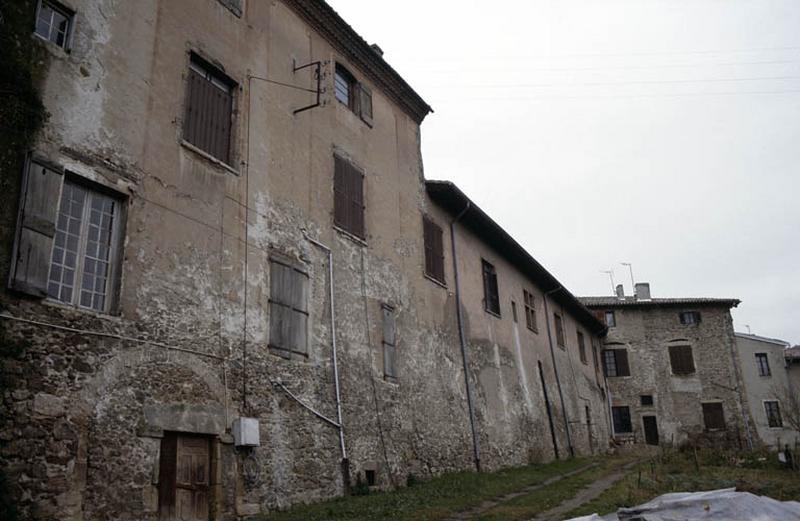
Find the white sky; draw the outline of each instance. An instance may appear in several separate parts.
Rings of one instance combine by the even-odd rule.
[[[387,60],[435,110],[421,126],[426,179],[452,179],[576,295],[610,295],[609,268],[630,293],[630,273],[619,262],[632,262],[637,281],[650,281],[653,297],[736,297],[743,302],[733,313],[736,330],[800,342],[800,0],[675,0],[407,1],[328,0],[333,7],[368,41],[380,44]]]

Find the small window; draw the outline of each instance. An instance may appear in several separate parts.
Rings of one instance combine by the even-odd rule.
[[[779,405],[779,401],[765,401],[764,405],[769,427],[774,428],[779,428],[783,426]]]
[[[64,49],[68,48],[74,13],[57,3],[46,0],[40,0],[37,11],[35,34],[43,39],[52,43]]]
[[[609,377],[615,377],[630,376],[630,372],[628,358],[628,354],[626,349],[608,349],[603,351],[603,360],[605,375]]]
[[[654,402],[653,395],[642,395],[641,394],[640,399],[641,406],[653,406]]]
[[[557,344],[562,347],[566,346],[565,345],[565,336],[563,324],[563,320],[560,314],[554,313],[555,330],[556,334]]]
[[[365,85],[357,81],[355,77],[342,65],[337,63],[335,67],[334,82],[334,95],[338,101],[346,106],[366,123],[371,126],[373,121],[373,108],[371,90]]]
[[[615,434],[626,434],[632,432],[632,428],[630,410],[628,406],[613,406],[612,411],[613,425]]]
[[[585,341],[584,336],[582,332],[578,331],[577,333],[577,337],[579,352],[579,356],[582,363],[588,365],[588,361],[586,352]]]
[[[525,307],[526,323],[527,328],[535,332],[538,332],[537,319],[536,320],[535,302],[533,294],[529,293],[527,290],[523,290],[524,302]]]
[[[756,353],[755,356],[757,364],[759,376],[771,376],[771,372],[768,359],[768,355],[765,353]]]
[[[615,311],[611,310],[607,310],[609,311],[605,311],[605,322],[608,328],[609,327],[616,327]]]
[[[183,137],[187,142],[226,164],[232,164],[230,155],[232,123],[234,82],[220,71],[192,53],[190,61],[183,131]]]
[[[366,485],[371,487],[376,485],[376,471],[374,470],[365,470],[365,477]]]
[[[334,224],[340,228],[362,239],[365,239],[364,196],[364,174],[347,161],[334,155]]]
[[[387,304],[382,305],[383,344],[384,362],[384,376],[389,379],[397,378],[396,355],[396,320],[395,309],[391,306]]]
[[[516,304],[513,300],[511,301],[512,315],[514,323],[518,323],[517,312]]]
[[[704,419],[705,428],[708,430],[720,430],[725,429],[725,424],[723,406],[721,402],[711,402],[709,403],[702,403],[702,408]]]
[[[439,282],[445,285],[444,266],[443,243],[443,233],[441,227],[427,217],[423,217],[423,227],[425,258],[425,274],[430,277]]]
[[[484,306],[486,311],[498,315],[501,313],[500,309],[497,276],[495,268],[492,264],[482,259],[483,286],[484,288]]]
[[[270,328],[269,347],[278,355],[288,358],[292,352],[307,355],[308,351],[307,343],[308,311],[307,307],[309,279],[308,275],[292,262],[273,255],[270,259]]]
[[[695,373],[695,368],[691,346],[681,345],[669,346],[669,356],[673,375],[687,375]]]
[[[679,313],[680,323],[686,325],[699,324],[701,319],[699,312],[695,311],[688,311]]]

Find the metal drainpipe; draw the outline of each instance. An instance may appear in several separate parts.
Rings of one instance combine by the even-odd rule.
[[[550,315],[548,309],[547,299],[548,295],[564,289],[560,286],[552,290],[545,292],[543,297],[548,338],[552,358],[554,366],[554,370],[560,401],[562,407],[565,430],[567,438],[568,448],[571,457],[575,457],[574,448],[572,444],[568,418],[562,389],[559,376],[556,357],[552,337],[550,323]]]
[[[479,444],[476,429],[472,389],[469,376],[469,369],[467,348],[466,348],[460,297],[460,290],[454,228],[456,223],[464,216],[471,206],[471,202],[468,201],[464,209],[458,215],[455,219],[450,222],[450,227],[452,258],[454,274],[454,279],[460,347],[464,372],[470,423],[473,445],[473,452],[476,471],[481,472]]]
[[[328,257],[329,279],[330,315],[331,325],[332,349],[332,361],[334,374],[335,392],[339,438],[342,460],[341,464],[345,482],[345,486],[349,488],[349,464],[346,451],[342,413],[340,385],[337,354],[334,295],[333,262],[332,250],[329,247],[310,237],[303,231],[304,237],[311,243],[326,252]]]

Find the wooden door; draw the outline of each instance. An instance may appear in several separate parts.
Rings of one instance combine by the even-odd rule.
[[[210,486],[210,440],[206,437],[167,433],[162,441],[159,501],[159,518],[164,521],[209,521]]]
[[[645,436],[645,443],[652,445],[659,445],[659,437],[657,425],[657,421],[655,416],[643,416],[643,421]]]

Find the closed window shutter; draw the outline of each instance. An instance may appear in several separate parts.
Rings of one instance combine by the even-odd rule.
[[[691,374],[695,372],[691,346],[670,346],[669,349],[670,360],[673,373],[677,375],[682,375]]]
[[[308,353],[307,340],[308,314],[307,308],[309,279],[306,274],[279,260],[271,259],[270,280],[270,331],[269,346],[276,349],[278,354],[288,358],[290,351],[304,354]]]
[[[373,113],[372,94],[369,88],[362,84],[358,84],[358,91],[360,95],[359,103],[360,107],[360,116],[364,122],[371,126],[373,123]]]
[[[615,354],[617,370],[617,376],[630,376],[630,370],[627,350],[623,349],[615,349]]]
[[[347,189],[347,163],[342,159],[335,156],[334,181],[334,223],[338,226],[344,229],[348,229],[348,201],[349,197]]]
[[[725,425],[723,407],[721,403],[703,403],[702,407],[704,418],[704,422],[707,429],[724,429]]]
[[[423,239],[425,258],[425,273],[431,276],[434,274],[433,257],[433,230],[430,222],[427,218],[423,218]]]
[[[51,254],[57,215],[63,182],[63,174],[35,162],[29,162],[29,168],[24,172],[21,194],[18,227],[9,281],[9,288],[39,297],[46,297]]]
[[[436,280],[440,282],[444,283],[444,268],[443,245],[442,230],[437,224],[425,217],[423,221],[425,260],[425,273]]]
[[[192,66],[189,70],[184,127],[184,139],[214,157],[226,163],[230,163],[230,142],[232,123],[232,89],[225,83],[230,81],[207,70],[201,73],[206,67],[193,60]]]
[[[364,216],[363,177],[362,173],[353,166],[349,164],[351,187],[352,187],[351,196],[351,205],[352,211],[351,218],[352,218],[350,231],[362,239],[365,237]]]
[[[397,378],[396,355],[396,319],[394,309],[385,305],[382,308],[383,334],[384,370],[384,376]]]

